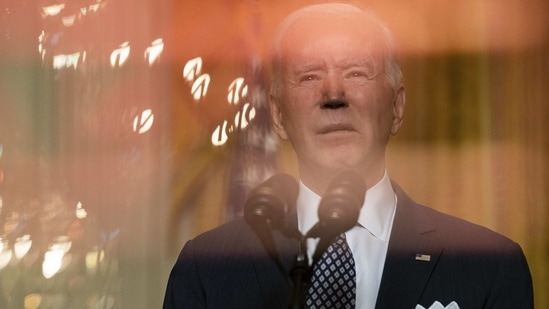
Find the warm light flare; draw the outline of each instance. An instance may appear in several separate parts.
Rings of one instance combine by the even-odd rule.
[[[77,69],[81,56],[85,56],[85,52],[79,53],[81,52],[75,52],[77,53],[67,54],[62,54],[53,56],[53,68],[58,70],[60,69],[67,68],[71,68]]]
[[[72,243],[67,236],[61,236],[56,239],[55,243],[51,245],[46,253],[45,252],[44,259],[42,265],[42,272],[43,276],[47,279],[51,278],[61,270],[65,266],[69,264],[71,259],[67,254],[71,247]]]
[[[130,54],[131,47],[128,41],[126,41],[119,45],[119,47],[112,52],[110,58],[110,63],[113,68],[116,67],[121,67],[127,61]]]
[[[26,296],[24,300],[24,308],[27,309],[38,309],[40,304],[42,300],[42,298],[40,294],[34,294],[34,293]]]
[[[45,253],[44,260],[42,266],[42,273],[45,278],[48,279],[52,277],[61,269],[63,257],[64,255],[63,250],[59,249],[53,249],[53,248]]]
[[[209,84],[210,86],[210,81],[211,79],[209,74],[203,74],[198,77],[193,83],[191,87],[191,93],[193,94],[193,98],[196,102],[200,100],[207,95]]]
[[[4,268],[8,265],[11,260],[12,256],[12,251],[8,246],[8,244],[7,239],[0,237],[0,270]]]
[[[43,12],[46,17],[49,16],[55,16],[59,14],[65,7],[65,4],[54,4],[56,5],[45,6],[47,7],[42,7]]]
[[[86,267],[88,272],[92,273],[96,273],[95,272],[98,267],[102,262],[104,258],[104,251],[100,250],[96,247],[93,248],[93,249],[86,254],[85,261]]]
[[[16,258],[20,259],[26,255],[30,249],[32,245],[32,240],[30,235],[28,234],[27,234],[23,236],[16,239],[14,246],[14,250]]]
[[[241,112],[240,111],[236,114],[235,119],[235,125],[237,128],[244,129],[246,128],[251,120],[255,118],[256,112],[254,107],[249,103],[245,103]]]
[[[216,146],[220,146],[226,143],[228,139],[227,130],[228,121],[224,121],[222,125],[218,125],[212,134],[211,139],[213,145]]]
[[[151,46],[147,47],[144,53],[144,56],[150,66],[154,63],[158,61],[164,49],[164,46],[163,39],[160,38],[155,40],[151,43]]]
[[[195,78],[197,76],[201,74],[202,66],[203,61],[201,57],[197,57],[188,61],[185,65],[183,71],[183,75],[184,79],[190,82],[192,82]]]
[[[70,27],[73,26],[76,20],[76,15],[73,14],[73,15],[63,17],[61,20],[63,25],[66,27]]]
[[[240,77],[238,77],[229,85],[228,90],[228,95],[227,97],[229,104],[233,104],[235,105],[239,103],[242,98],[246,97],[248,91],[248,87],[245,83],[245,82],[244,78]]]
[[[138,115],[134,118],[133,125],[133,131],[139,134],[142,134],[148,132],[151,128],[154,122],[154,115],[151,109],[146,109],[139,115]]]
[[[82,203],[79,201],[76,206],[76,217],[79,219],[83,219],[87,217],[87,213],[86,211],[83,207]]]
[[[382,17],[387,20],[397,36],[398,45],[403,54],[424,54],[458,52],[467,52],[497,50],[512,50],[528,48],[534,46],[541,46],[547,38],[549,30],[546,25],[546,17],[549,6],[546,1],[531,0],[533,1],[511,0],[503,2],[496,0],[480,0],[444,1],[428,0],[420,2],[399,2],[397,7],[394,3],[388,2],[375,8]]]

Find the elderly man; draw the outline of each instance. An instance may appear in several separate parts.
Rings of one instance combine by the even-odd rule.
[[[334,261],[339,278],[327,284],[317,283],[320,277],[315,274],[304,298],[307,308],[533,308],[532,284],[527,262],[518,244],[490,230],[438,212],[414,202],[386,175],[385,152],[390,136],[398,133],[401,127],[405,104],[405,93],[392,35],[383,22],[371,13],[348,4],[322,4],[306,7],[293,13],[283,21],[274,39],[272,51],[273,76],[270,97],[270,109],[275,130],[281,139],[289,141],[296,153],[300,179],[296,210],[286,218],[304,234],[316,224],[318,206],[332,179],[343,171],[351,170],[363,177],[367,189],[357,222],[339,238],[337,248],[328,250],[328,255],[338,251],[345,252],[345,262]],[[169,279],[164,308],[286,308],[290,302],[293,287],[284,270],[289,271],[299,243],[276,231],[272,232],[281,263],[277,265],[268,255],[252,228],[243,220],[236,220],[197,237],[185,245]],[[311,261],[318,239],[308,239],[307,254]],[[335,286],[343,286],[341,291],[334,291]]]

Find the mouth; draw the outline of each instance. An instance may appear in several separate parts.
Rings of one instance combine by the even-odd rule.
[[[341,132],[356,132],[355,128],[351,125],[349,124],[342,123],[338,124],[334,124],[323,126],[319,131],[318,129],[318,134],[322,134],[321,135],[325,134]]]

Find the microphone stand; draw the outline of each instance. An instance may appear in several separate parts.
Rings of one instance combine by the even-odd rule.
[[[290,306],[288,307],[291,309],[300,309],[304,308],[305,302],[305,296],[307,291],[306,287],[310,284],[312,274],[311,267],[308,262],[307,251],[306,238],[302,237],[299,245],[299,249],[295,259],[294,264],[290,272],[290,274],[293,284],[293,292]]]
[[[316,249],[313,255],[313,261],[312,266],[316,265],[319,260],[321,259],[322,255],[326,252],[328,248],[333,242],[336,239],[337,235],[332,233],[326,233],[325,235],[319,236],[319,241],[317,245]]]
[[[311,233],[307,233],[307,235],[302,236],[293,266],[289,273],[293,283],[293,292],[290,306],[288,307],[291,309],[301,309],[305,308],[305,297],[312,279],[312,270],[314,266],[335,238],[333,233],[326,233],[326,228],[324,228],[322,233]],[[320,239],[313,257],[313,264],[309,266],[309,261],[307,253],[307,245],[306,240],[309,238],[318,238]],[[317,229],[313,229],[313,232],[317,232]]]

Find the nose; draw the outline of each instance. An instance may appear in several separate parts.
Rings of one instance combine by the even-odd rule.
[[[341,79],[341,77],[334,74],[329,74],[324,81],[321,108],[324,109],[336,109],[348,107],[348,103],[345,97],[345,92],[343,82]]]
[[[348,102],[343,98],[341,99],[331,99],[323,101],[321,105],[321,109],[336,109],[345,108],[348,106]]]

